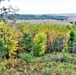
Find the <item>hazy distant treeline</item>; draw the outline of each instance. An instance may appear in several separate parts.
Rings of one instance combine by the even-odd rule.
[[[68,18],[68,16],[55,15],[34,15],[22,14],[16,14],[15,17],[16,19],[23,20],[27,20],[36,19],[34,20],[43,19],[41,20],[48,19],[61,20],[67,20]]]

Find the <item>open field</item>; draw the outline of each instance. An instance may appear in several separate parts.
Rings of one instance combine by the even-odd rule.
[[[33,24],[37,23],[35,24],[42,23],[46,23],[57,24],[61,25],[62,24],[67,24],[65,25],[70,24],[72,24],[67,21],[55,20],[50,20],[44,19],[46,20],[27,20],[24,22],[30,23],[28,24]]]
[[[70,25],[72,24],[70,22],[65,20],[63,21],[59,20],[55,20],[47,19],[42,20],[38,19],[40,20],[18,20],[15,22],[25,22],[29,24],[40,24],[41,23],[46,24],[44,23],[56,24],[63,25],[61,24]],[[8,20],[8,23],[13,23],[13,21],[12,20]]]

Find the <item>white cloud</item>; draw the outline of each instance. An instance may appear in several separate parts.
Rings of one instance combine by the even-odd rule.
[[[20,9],[19,13],[28,14],[45,14],[58,13],[76,13],[76,7],[75,9],[76,5],[76,0],[11,0],[10,2],[6,1],[1,3],[0,6],[0,7],[5,5],[6,6],[10,5],[10,4],[14,7],[18,7]]]

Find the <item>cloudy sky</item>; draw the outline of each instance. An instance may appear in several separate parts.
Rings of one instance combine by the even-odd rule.
[[[4,4],[7,8],[9,4],[10,5],[12,5],[15,9],[16,7],[20,9],[18,13],[23,14],[53,14],[66,13],[76,13],[76,0],[11,0],[10,2],[6,1],[5,2],[1,2],[0,7],[4,6]]]

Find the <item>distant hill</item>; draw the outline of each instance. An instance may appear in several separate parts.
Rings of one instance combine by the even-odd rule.
[[[59,20],[68,20],[70,17],[70,19],[74,18],[74,21],[76,17],[76,13],[69,13],[71,14],[67,13],[65,14],[39,14],[41,15],[37,14],[38,15],[30,14],[15,14],[17,15],[13,14],[16,19],[19,20],[34,20],[32,19],[36,20],[41,19],[42,20],[46,19]],[[9,14],[8,16],[10,16]],[[6,15],[5,17],[7,17]]]
[[[25,21],[26,19],[26,22],[31,23],[29,22],[34,23],[39,23],[50,22],[51,20],[51,23],[66,24],[70,24],[68,23],[73,24],[75,24],[76,26],[76,13],[69,13],[71,14],[68,13],[64,14],[39,14],[41,15],[37,14],[38,15],[30,14],[15,14],[17,15],[13,14],[16,20],[19,21]],[[14,17],[11,17],[11,21],[12,19]],[[6,16],[5,16],[6,18],[8,17]],[[8,15],[9,16],[12,14]],[[8,18],[8,20],[9,20],[9,19]]]
[[[67,13],[65,14],[39,14],[41,15],[37,14],[38,15],[30,14],[15,14],[17,15],[14,14],[16,19],[19,20],[37,20],[41,19],[42,20],[46,19],[59,20],[68,20],[70,17],[70,19],[74,19],[75,21],[76,17],[76,13],[69,13],[71,14]],[[10,15],[9,14],[9,16],[10,16]]]
[[[51,14],[51,15],[46,14],[40,15],[35,15],[29,14],[31,15],[25,14],[18,14],[15,16],[17,20],[32,20],[32,19],[36,20],[41,19],[42,20],[46,19],[59,20],[67,20],[68,18],[68,16],[58,15]]]

